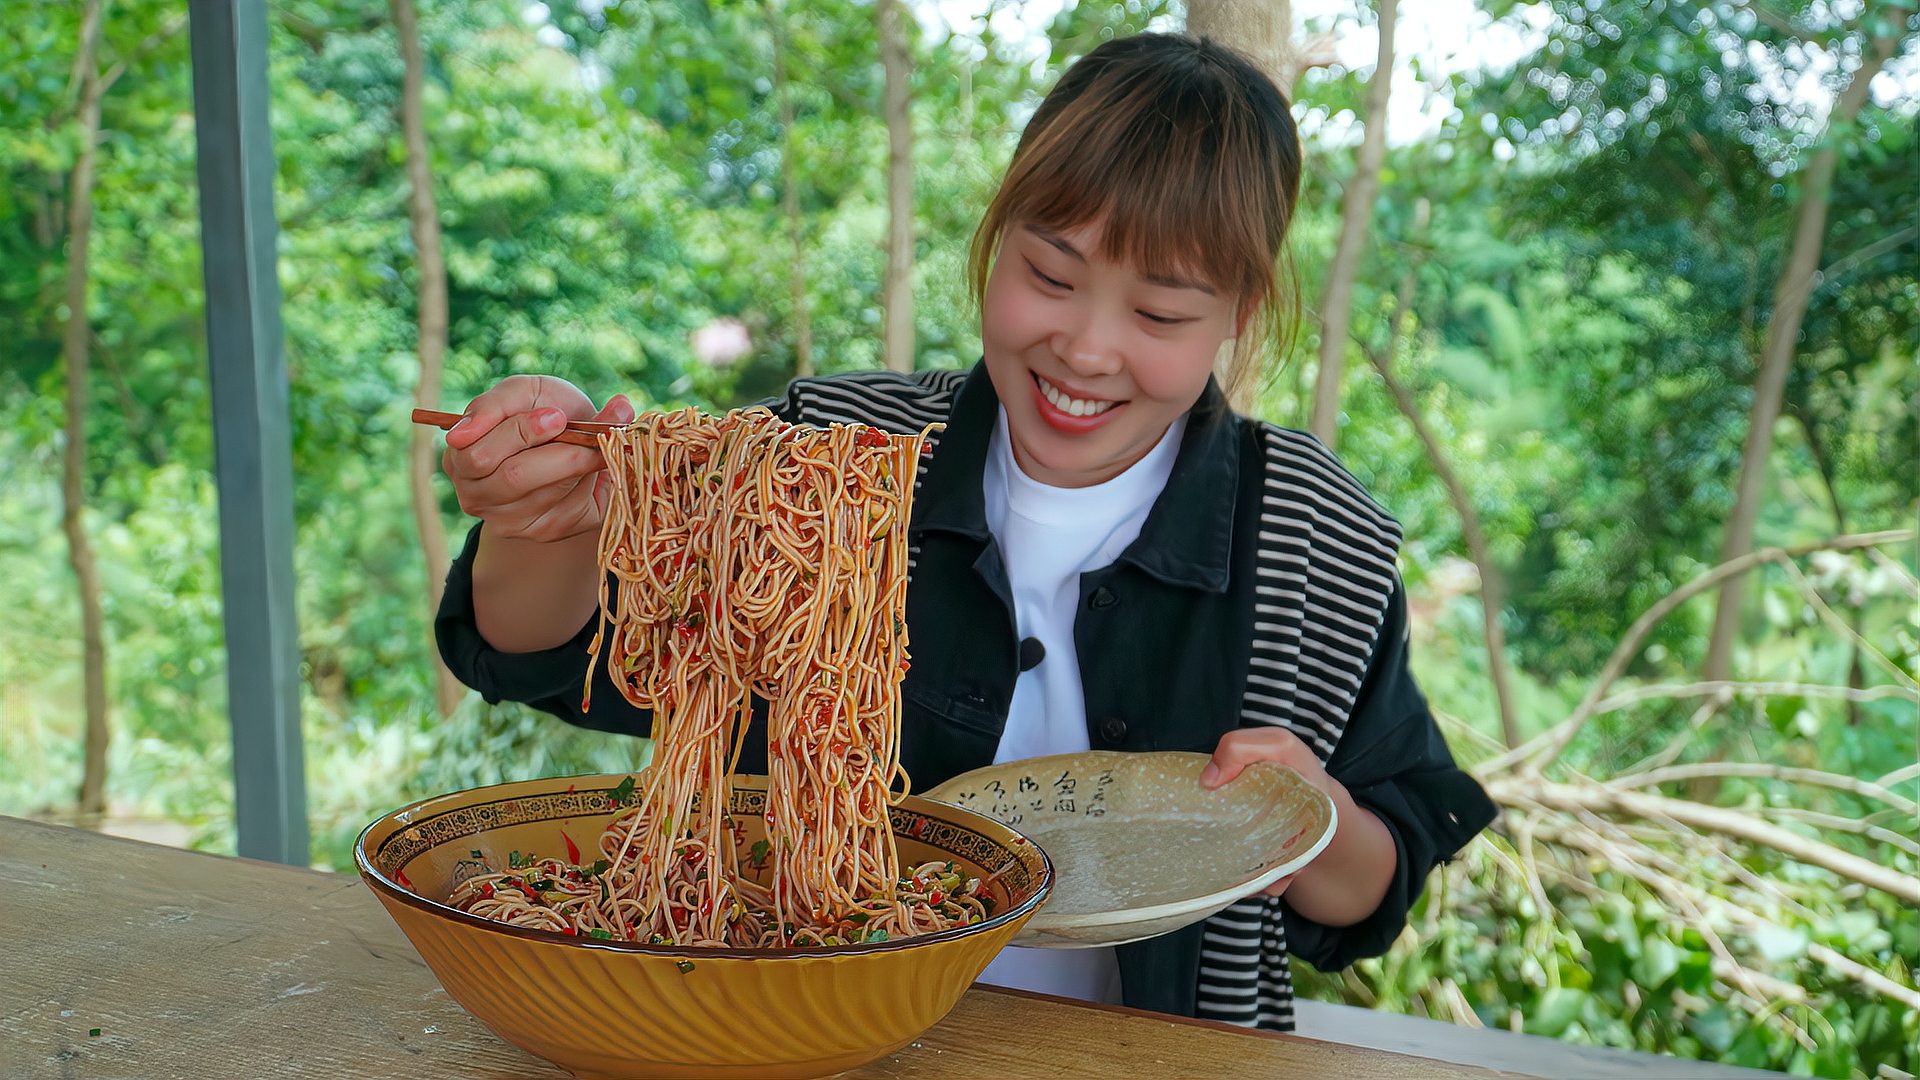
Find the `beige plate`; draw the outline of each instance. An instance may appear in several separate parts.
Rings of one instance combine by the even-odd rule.
[[[1285,765],[1255,763],[1228,785],[1209,792],[1198,783],[1208,755],[1178,752],[1134,753],[1090,751],[1004,763],[961,775],[923,794],[997,819],[1018,829],[1045,850],[1056,870],[1053,894],[1012,943],[1029,947],[1084,948],[1115,945],[1160,935],[1197,922],[1299,870],[1332,840],[1336,811],[1330,798]]]

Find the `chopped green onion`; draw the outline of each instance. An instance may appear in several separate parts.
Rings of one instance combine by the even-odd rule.
[[[588,937],[599,940],[610,940],[613,935],[607,930],[600,928],[593,928],[588,933]]]

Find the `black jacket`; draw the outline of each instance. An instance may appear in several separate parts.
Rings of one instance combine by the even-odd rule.
[[[1386,951],[1434,865],[1452,855],[1493,818],[1493,807],[1476,782],[1457,769],[1407,666],[1405,597],[1391,566],[1399,529],[1315,441],[1237,416],[1211,386],[1191,414],[1172,474],[1136,539],[1111,566],[1082,574],[1075,634],[1092,748],[1211,752],[1223,734],[1243,725],[1282,724],[1303,737],[1357,800],[1383,820],[1399,848],[1399,867],[1379,910],[1356,926],[1332,929],[1300,918],[1280,900],[1245,900],[1206,923],[1119,949],[1124,999],[1129,1006],[1283,1029],[1292,1027],[1288,950],[1324,970]],[[798,381],[775,410],[793,422],[859,421],[902,432],[944,420],[916,494],[909,533],[915,548],[907,611],[913,663],[904,682],[901,755],[916,790],[992,762],[1019,672],[1018,640],[1005,569],[986,522],[981,479],[998,403],[983,366],[971,372],[876,373]],[[449,576],[436,631],[452,672],[491,700],[520,700],[585,727],[644,736],[648,721],[597,671],[590,715],[579,711],[592,625],[563,647],[534,654],[500,654],[479,637],[472,614],[470,570],[478,526]],[[741,771],[765,772],[764,708],[746,740]]]

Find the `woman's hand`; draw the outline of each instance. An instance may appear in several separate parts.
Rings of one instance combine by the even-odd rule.
[[[1351,805],[1351,799],[1343,785],[1329,775],[1317,756],[1298,736],[1282,727],[1239,728],[1223,736],[1200,779],[1203,788],[1213,789],[1231,782],[1249,765],[1263,761],[1275,762],[1292,768],[1311,784],[1328,794],[1335,802],[1341,828],[1347,825],[1346,805]],[[1280,879],[1263,891],[1266,896],[1281,896],[1300,875],[1294,874]]]
[[[549,376],[511,376],[472,401],[463,418],[448,431],[443,467],[454,485],[463,511],[487,522],[488,534],[495,538],[551,542],[598,530],[606,512],[609,484],[600,454],[592,448],[551,441],[572,419],[625,423],[633,420],[634,409],[623,395],[616,395],[599,411],[585,394],[565,380]]]
[[[1201,778],[1202,786],[1211,789],[1229,782],[1253,762],[1268,761],[1286,765],[1332,798],[1336,813],[1336,831],[1326,848],[1299,872],[1274,883],[1263,892],[1271,897],[1289,893],[1289,903],[1297,913],[1327,926],[1348,926],[1359,922],[1377,910],[1398,865],[1398,845],[1378,816],[1358,805],[1346,787],[1328,774],[1317,755],[1297,736],[1282,727],[1240,728],[1223,736]]]

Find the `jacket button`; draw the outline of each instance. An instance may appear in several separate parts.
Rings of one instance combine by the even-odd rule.
[[[1093,591],[1089,598],[1089,606],[1095,609],[1102,609],[1111,607],[1117,602],[1117,598],[1111,590],[1103,585]]]
[[[1104,743],[1111,747],[1120,746],[1127,735],[1128,727],[1124,720],[1117,717],[1108,717],[1101,721],[1098,728],[1098,733]]]

